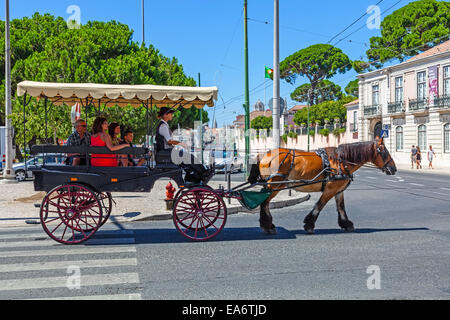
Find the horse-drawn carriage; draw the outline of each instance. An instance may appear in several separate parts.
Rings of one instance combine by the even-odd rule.
[[[40,207],[40,222],[46,233],[55,241],[65,244],[79,244],[91,238],[110,216],[113,202],[111,192],[150,192],[157,179],[166,178],[174,180],[179,189],[175,197],[173,209],[173,220],[176,227],[183,236],[193,240],[208,240],[218,235],[223,229],[227,220],[227,209],[223,198],[235,198],[245,207],[251,210],[261,206],[260,224],[265,233],[276,233],[269,210],[269,203],[279,191],[287,188],[310,192],[325,192],[305,221],[305,230],[309,232],[314,229],[314,223],[323,207],[331,197],[336,196],[340,226],[348,231],[352,231],[353,225],[346,215],[343,203],[343,192],[352,179],[352,173],[366,162],[371,162],[388,174],[395,174],[395,165],[381,140],[348,149],[330,148],[320,153],[308,153],[285,149],[272,150],[259,159],[252,167],[248,181],[232,189],[214,189],[208,186],[211,170],[194,182],[186,180],[186,166],[175,165],[166,155],[158,155],[147,139],[143,148],[127,148],[113,152],[105,147],[78,146],[36,145],[31,148],[32,155],[59,154],[74,154],[83,155],[87,161],[85,166],[52,166],[45,163],[29,167],[35,177],[34,184],[35,190],[47,192]],[[174,108],[195,106],[200,109],[207,105],[213,107],[218,93],[217,88],[179,87],[144,85],[118,85],[43,83],[26,81],[18,85],[18,96],[23,96],[24,114],[24,131],[26,131],[26,120],[25,107],[33,97],[44,100],[46,119],[49,101],[53,105],[72,105],[79,102],[84,108],[88,122],[88,108],[97,107],[99,111],[109,105],[144,107],[146,111],[147,136],[150,136],[149,109],[170,105]],[[101,167],[91,166],[90,161],[95,154],[128,155],[146,158],[146,165],[137,167]],[[257,191],[248,190],[255,187],[263,187]],[[46,139],[48,133],[46,121],[45,125]]]

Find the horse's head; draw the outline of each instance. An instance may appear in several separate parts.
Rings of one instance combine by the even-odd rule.
[[[377,137],[373,144],[374,152],[375,156],[371,162],[388,175],[395,175],[397,169],[395,163],[390,154],[388,150],[384,144],[383,138],[379,138]]]

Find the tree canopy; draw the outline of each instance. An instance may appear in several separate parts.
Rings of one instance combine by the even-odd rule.
[[[342,122],[346,120],[347,113],[347,109],[344,105],[351,102],[355,100],[355,97],[345,96],[341,100],[335,101],[326,101],[316,105],[309,107],[310,118],[310,122],[316,122],[318,121],[323,124],[326,118],[332,122],[335,118],[339,118]],[[308,108],[303,108],[296,112],[293,120],[297,125],[301,125],[303,123],[307,123],[307,116]]]
[[[379,68],[385,62],[393,58],[398,58],[401,62],[406,58],[427,50],[434,46],[446,41],[450,39],[449,33],[450,27],[450,2],[446,1],[426,0],[421,0],[410,3],[389,15],[385,17],[381,23],[381,36],[370,38],[370,49],[366,52],[370,62]]]
[[[272,129],[273,125],[273,123],[272,118],[263,116],[258,116],[260,117],[257,117],[251,121],[251,128],[254,129],[259,130],[263,130]]]
[[[14,98],[17,84],[24,80],[52,82],[70,82],[79,83],[83,82],[121,84],[150,84],[184,86],[196,86],[195,80],[185,75],[183,68],[175,58],[167,58],[152,46],[141,46],[132,41],[133,31],[126,25],[115,21],[105,22],[92,21],[82,25],[80,29],[69,29],[63,18],[37,13],[31,18],[14,19],[11,23],[12,75],[13,112],[12,119],[16,134],[16,143],[23,145],[22,99]],[[127,108],[112,107],[102,108],[109,121],[115,121],[135,130],[137,140],[143,139],[146,129],[144,108],[125,107]],[[27,141],[44,138],[44,110],[42,101],[38,103],[34,98],[26,109],[27,119]],[[50,136],[65,139],[71,133],[70,108],[53,106],[49,114],[49,127],[52,131]],[[177,111],[174,118],[183,127],[188,126],[200,118],[198,109],[193,108]],[[88,120],[91,125],[97,112],[90,110]],[[0,64],[4,63],[4,46],[0,51]],[[4,110],[4,94],[0,94],[0,108]],[[204,122],[208,121],[207,112],[202,110]],[[151,110],[152,120],[155,120],[156,110]],[[5,78],[4,70],[0,70],[1,80]],[[0,23],[0,31],[4,31],[4,23]],[[1,32],[0,41],[4,41],[4,32]]]
[[[340,86],[335,84],[328,80],[323,80],[319,82],[314,93],[315,100],[311,104],[317,104],[329,100],[337,100],[342,98],[343,94]],[[309,102],[309,93],[311,89],[311,84],[307,83],[296,88],[291,94],[291,99],[300,102]]]
[[[337,73],[344,73],[352,68],[351,62],[347,55],[340,49],[328,44],[316,44],[298,51],[284,59],[280,64],[280,76],[289,83],[295,83],[298,76],[305,76],[309,81],[311,86],[310,97],[310,102],[316,101],[316,95],[319,93],[315,90],[323,80],[331,78]]]
[[[355,80],[350,81],[345,88],[345,92],[349,95],[359,98],[359,79],[355,79]]]

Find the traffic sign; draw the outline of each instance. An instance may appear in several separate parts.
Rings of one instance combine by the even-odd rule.
[[[381,130],[381,138],[389,138],[389,131],[387,130]]]
[[[286,106],[286,104],[284,100],[285,99],[280,98],[280,115],[282,115]],[[269,107],[272,112],[273,112],[273,108],[274,100],[276,99],[272,98],[271,98],[269,102]]]

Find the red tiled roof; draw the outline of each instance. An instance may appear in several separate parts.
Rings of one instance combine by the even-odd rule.
[[[297,105],[288,110],[289,113],[294,112],[295,114],[295,112],[304,108],[308,106],[306,105]]]
[[[411,58],[406,61],[407,62],[418,60],[426,57],[434,55],[439,53],[446,52],[450,51],[450,40],[449,40],[445,42],[432,48],[417,55]]]
[[[357,99],[349,103],[344,105],[344,107],[348,107],[356,105],[360,104],[359,103],[359,99]]]

